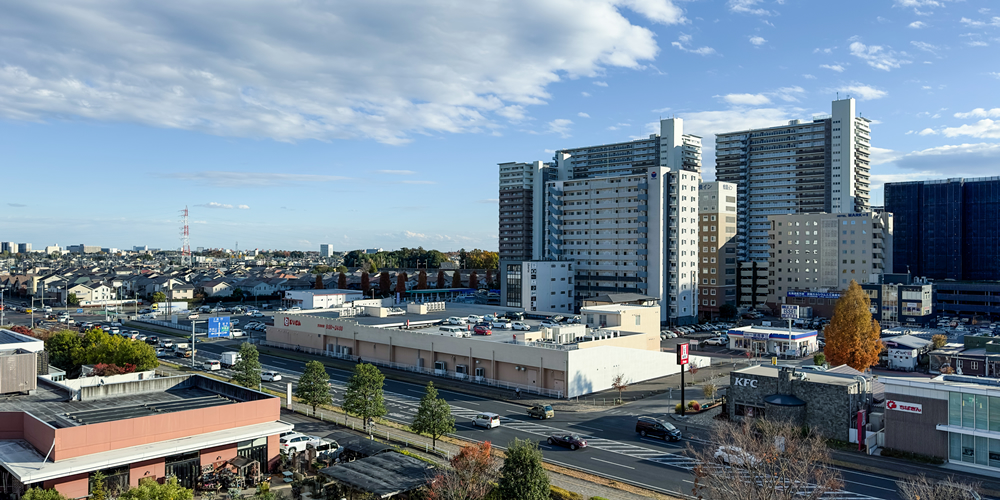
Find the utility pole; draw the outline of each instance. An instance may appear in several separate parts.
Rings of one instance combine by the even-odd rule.
[[[193,370],[195,366],[196,349],[195,351],[196,333],[196,329],[195,324],[196,326],[197,321],[192,319],[191,322],[192,327],[191,336],[191,366]]]

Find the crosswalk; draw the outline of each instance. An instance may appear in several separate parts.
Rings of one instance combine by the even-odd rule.
[[[693,471],[701,462],[682,453],[669,452],[659,449],[626,442],[611,440],[581,433],[582,437],[587,440],[588,447],[640,460],[689,471]],[[410,423],[416,414],[420,398],[406,394],[384,391],[384,397],[390,419],[406,424]],[[566,429],[545,425],[543,421],[525,420],[501,416],[501,425],[520,432],[546,438],[554,434],[567,433]],[[825,492],[821,498],[825,500],[878,500],[878,498],[843,490]],[[457,405],[451,405],[451,410],[457,422],[469,422],[481,411]],[[294,382],[302,374],[283,367],[263,366],[264,368],[281,372],[287,379],[279,383]],[[331,380],[332,387],[335,391],[335,402],[340,401],[346,388],[346,382]],[[219,354],[207,353],[198,353],[208,359],[219,359]],[[725,466],[719,464],[704,464],[711,470],[720,469]],[[613,410],[608,413],[625,414],[626,412],[619,410]],[[223,374],[229,374],[228,370],[223,370]]]

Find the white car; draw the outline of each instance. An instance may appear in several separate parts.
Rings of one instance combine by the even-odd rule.
[[[479,315],[469,315],[466,319],[467,322],[471,324],[475,324],[484,321],[483,317]]]
[[[289,455],[298,452],[306,450],[310,446],[315,446],[321,442],[320,438],[297,433],[294,433],[280,438],[279,443],[279,450]]]
[[[449,325],[455,325],[459,326],[464,325],[466,324],[466,320],[464,318],[458,317],[449,317],[447,321]]]
[[[490,429],[500,426],[500,417],[498,414],[489,412],[481,412],[472,420],[472,424],[477,427],[483,427]]]
[[[241,322],[239,321],[241,320],[234,318],[230,320],[230,324],[233,325],[237,325]]]
[[[265,316],[260,312],[258,311],[253,311],[255,312],[250,313],[250,316],[256,318],[261,318]]]
[[[560,326],[557,322],[548,320],[544,320],[540,322],[540,328],[555,328]]]
[[[800,370],[804,371],[808,371],[821,372],[826,371],[826,368],[822,367],[823,366],[809,365],[804,365],[799,367]]]
[[[661,338],[664,339],[670,339],[677,338],[677,334],[673,332],[669,331],[664,331],[662,332],[661,333]]]
[[[234,328],[230,329],[230,333],[231,337],[241,337],[244,335],[244,331],[240,329]]]
[[[275,371],[263,371],[261,374],[261,380],[266,381],[273,382],[280,381],[282,378],[281,374]]]
[[[514,321],[516,322],[511,323],[511,328],[516,331],[530,331],[531,329],[530,325],[527,324],[523,322],[518,321]]]
[[[212,360],[203,362],[203,368],[207,371],[216,371],[221,370],[221,365],[220,361],[216,360]]]
[[[496,329],[511,329],[512,327],[512,323],[506,320],[498,320],[494,322],[493,323],[493,328]]]
[[[715,337],[704,340],[704,344],[707,345],[724,346],[728,344],[727,338],[723,337]]]
[[[720,446],[714,454],[714,458],[718,461],[727,465],[736,467],[751,466],[757,463],[758,459],[748,452],[738,447],[729,445]]]

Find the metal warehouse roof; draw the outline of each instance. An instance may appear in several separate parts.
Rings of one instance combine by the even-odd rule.
[[[371,493],[380,498],[388,498],[398,494],[413,490],[427,483],[431,478],[434,470],[433,466],[414,458],[397,453],[384,454],[322,469],[321,473],[343,484],[355,489]]]

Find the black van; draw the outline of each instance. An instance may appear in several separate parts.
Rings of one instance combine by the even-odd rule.
[[[664,440],[677,441],[681,440],[681,431],[670,423],[652,417],[640,416],[637,421],[635,431],[643,437],[649,436],[663,438]]]

